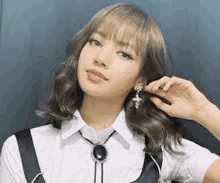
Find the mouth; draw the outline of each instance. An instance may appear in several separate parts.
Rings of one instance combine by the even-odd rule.
[[[95,70],[85,70],[89,73],[91,73],[96,76],[106,81],[108,80],[103,74]]]

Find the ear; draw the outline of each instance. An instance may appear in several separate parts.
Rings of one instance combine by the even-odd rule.
[[[146,80],[145,81],[142,77],[138,77],[135,82],[134,88],[135,87],[140,86],[145,87],[147,83]]]

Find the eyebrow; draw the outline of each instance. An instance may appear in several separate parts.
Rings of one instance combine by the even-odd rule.
[[[122,41],[116,41],[117,44],[121,46],[125,46],[129,47],[135,51],[136,55],[138,55],[138,54],[135,48],[133,48],[135,47],[131,45]],[[102,37],[106,38],[107,36],[103,33],[99,31],[97,31],[93,32],[101,36]]]
[[[94,33],[98,34],[103,37],[106,38],[107,36],[103,33],[99,31],[95,31]]]

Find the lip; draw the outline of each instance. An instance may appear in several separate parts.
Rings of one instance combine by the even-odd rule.
[[[102,79],[106,81],[108,80],[102,73],[97,71],[93,69],[89,70],[86,71],[90,73],[91,73],[96,76],[101,78]]]

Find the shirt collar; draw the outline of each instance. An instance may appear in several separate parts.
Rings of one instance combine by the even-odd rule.
[[[130,145],[132,140],[133,135],[132,130],[131,130],[126,122],[125,114],[125,110],[123,109],[122,109],[116,120],[112,126],[121,137]]]
[[[66,139],[77,132],[82,128],[85,126],[86,126],[86,124],[82,118],[79,111],[78,112],[78,108],[74,113],[74,115],[76,118],[76,119],[74,118],[70,120],[63,121],[62,124],[62,140],[65,140]]]
[[[72,118],[74,119],[68,121],[64,121],[62,124],[62,140],[63,140],[69,137],[77,132],[85,126],[87,126],[87,125],[82,118],[79,111],[77,109],[74,114],[74,115],[76,118],[77,119]],[[125,111],[126,110],[122,109],[115,121],[111,127],[115,129],[118,134],[119,134],[130,146],[133,135],[132,130],[131,130],[126,122],[125,115]]]

